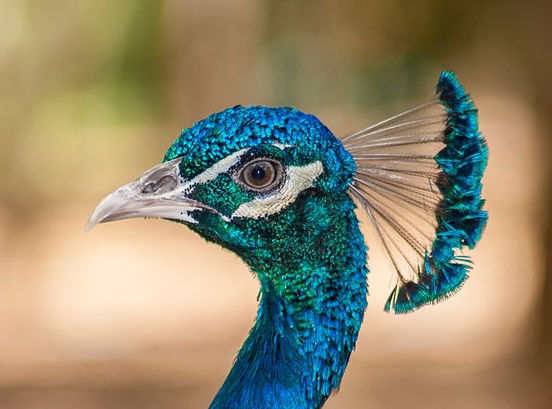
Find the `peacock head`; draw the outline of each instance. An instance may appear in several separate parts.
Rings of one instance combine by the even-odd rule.
[[[357,338],[367,303],[367,251],[354,210],[353,197],[364,210],[394,267],[397,282],[384,308],[401,314],[443,300],[456,292],[467,278],[471,260],[460,252],[464,247],[474,248],[488,219],[481,196],[481,179],[487,160],[487,147],[477,127],[477,110],[452,72],[441,73],[435,99],[339,140],[316,118],[291,108],[235,107],[215,114],[183,131],[164,156],[164,162],[108,195],[94,210],[86,230],[99,223],[135,217],[163,218],[183,223],[207,239],[236,252],[257,274],[261,283],[261,301],[256,321],[212,407],[266,407],[319,408],[338,386]]]
[[[223,245],[251,262],[264,254],[274,258],[274,250],[286,250],[282,247],[285,230],[285,242],[289,244],[291,236],[301,237],[310,228],[309,235],[320,233],[329,227],[323,213],[328,210],[324,203],[339,202],[340,198],[349,203],[346,192],[355,171],[355,162],[339,141],[316,117],[288,108],[244,107],[238,106],[212,115],[184,131],[168,150],[162,163],[145,172],[138,179],[115,190],[100,203],[90,218],[87,230],[99,223],[135,217],[165,218],[185,224],[209,240]]]

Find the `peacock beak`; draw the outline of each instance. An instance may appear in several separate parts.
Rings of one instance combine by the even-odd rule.
[[[209,209],[204,205],[185,196],[189,192],[192,184],[184,180],[179,173],[179,164],[182,158],[178,158],[171,161],[165,162],[150,169],[143,174],[136,180],[120,187],[104,198],[97,206],[90,217],[85,230],[87,232],[100,223],[138,217],[171,219],[191,223],[197,223],[191,215],[192,211]]]

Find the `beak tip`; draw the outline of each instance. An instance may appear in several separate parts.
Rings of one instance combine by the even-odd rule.
[[[85,233],[87,233],[98,224],[102,222],[104,218],[99,217],[99,213],[95,210],[97,210],[96,208],[90,217],[85,227]]]
[[[95,226],[95,223],[93,223],[89,220],[84,230],[85,234],[90,232],[89,231]]]

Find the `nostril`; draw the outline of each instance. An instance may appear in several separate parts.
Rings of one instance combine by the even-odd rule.
[[[171,175],[166,175],[162,177],[157,181],[153,181],[146,183],[142,189],[142,194],[164,193],[172,190],[177,186],[177,181]]]
[[[155,192],[155,184],[152,182],[151,182],[144,186],[143,190],[142,188],[142,193],[146,194],[150,194]]]

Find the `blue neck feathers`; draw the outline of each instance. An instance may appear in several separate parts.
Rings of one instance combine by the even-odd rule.
[[[303,204],[285,212],[273,223],[266,221],[266,237],[270,237],[265,248],[261,246],[252,251],[240,251],[241,255],[257,275],[261,283],[261,301],[256,321],[237,358],[223,386],[211,404],[211,408],[281,408],[292,409],[321,407],[332,391],[338,387],[355,344],[366,306],[366,249],[354,211],[352,200],[343,192],[341,201],[327,200],[313,195],[302,197]],[[283,219],[296,227],[279,233],[272,229],[281,229]]]

